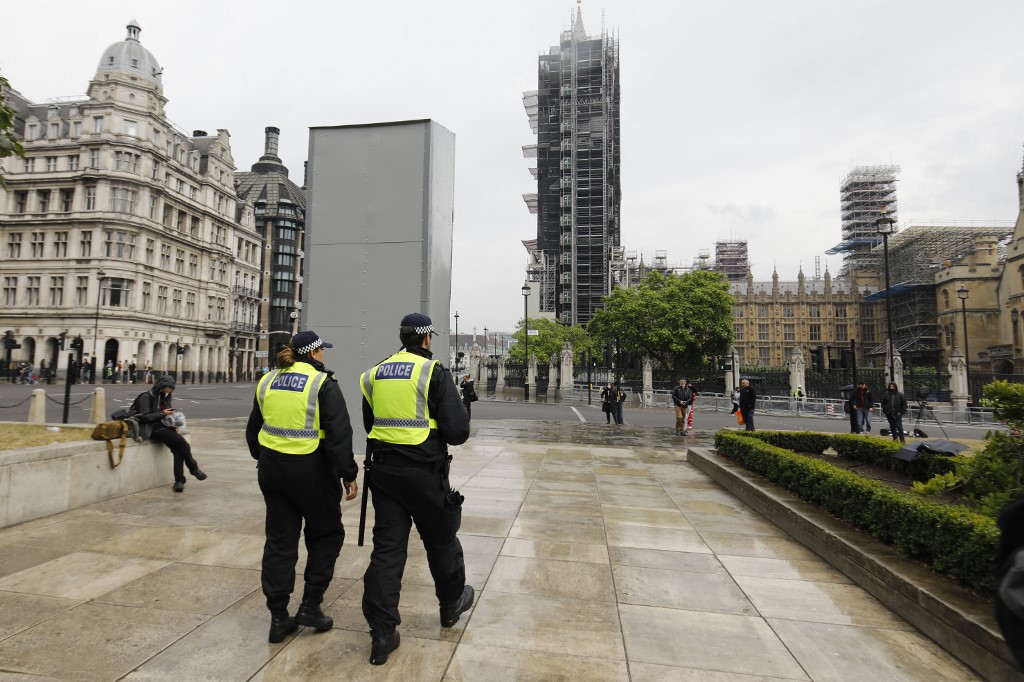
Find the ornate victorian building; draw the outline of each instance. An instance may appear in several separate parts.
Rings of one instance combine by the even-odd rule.
[[[185,380],[207,381],[228,376],[232,357],[234,372],[253,372],[258,328],[258,297],[262,244],[251,205],[236,205],[230,136],[225,129],[211,135],[197,129],[191,135],[175,127],[166,117],[161,67],[139,40],[140,28],[133,20],[127,27],[127,37],[104,51],[85,98],[36,104],[12,91],[6,96],[19,113],[18,130],[24,141],[25,157],[4,159],[9,191],[0,195],[0,329],[20,347],[6,349],[6,362],[26,361],[65,369],[68,354],[59,352],[59,339],[82,339],[78,352],[86,363],[130,363],[160,371],[177,371]]]

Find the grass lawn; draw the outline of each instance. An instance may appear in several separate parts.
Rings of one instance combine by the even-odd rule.
[[[11,450],[69,442],[91,440],[92,427],[77,427],[71,426],[49,427],[37,424],[0,424],[0,451]],[[47,430],[47,428],[58,428],[58,431]]]

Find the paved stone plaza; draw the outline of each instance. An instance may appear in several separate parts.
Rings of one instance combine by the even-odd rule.
[[[361,582],[370,547],[357,548],[358,500],[343,505],[347,537],[325,605],[336,626],[322,635],[304,628],[277,646],[266,642],[269,619],[259,587],[263,510],[254,464],[244,447],[242,423],[193,429],[194,449],[209,480],[188,482],[184,495],[165,486],[0,531],[0,680],[538,680],[634,681],[873,680],[971,680],[971,671],[686,462],[687,447],[666,428],[496,421],[475,423],[470,443],[454,449],[453,483],[466,494],[462,532],[469,581],[477,588],[478,602],[451,631],[442,629],[425,556],[414,535],[402,596],[402,644],[383,668],[368,665],[370,638],[360,610]],[[710,433],[687,438],[690,447],[708,446]]]

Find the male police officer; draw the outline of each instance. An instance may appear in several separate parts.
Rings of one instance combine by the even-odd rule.
[[[412,521],[416,526],[426,551],[440,609],[441,627],[452,627],[473,604],[475,590],[466,584],[463,551],[456,534],[460,526],[462,495],[451,489],[448,479],[449,456],[446,446],[463,444],[469,437],[469,420],[449,371],[431,357],[431,339],[435,334],[429,316],[415,313],[404,316],[400,326],[401,351],[361,375],[363,420],[370,452],[364,484],[371,491],[375,514],[372,555],[364,576],[363,613],[371,629],[371,664],[382,665],[400,644],[398,607]]]

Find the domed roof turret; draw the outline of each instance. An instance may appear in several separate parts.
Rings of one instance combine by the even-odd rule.
[[[154,83],[162,89],[162,70],[157,61],[149,51],[141,45],[139,38],[141,29],[134,19],[127,26],[127,36],[125,40],[113,44],[106,49],[101,58],[97,71],[97,77],[102,73],[114,73],[134,75]]]

